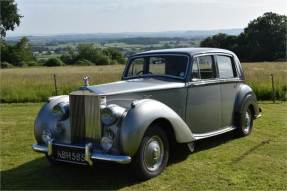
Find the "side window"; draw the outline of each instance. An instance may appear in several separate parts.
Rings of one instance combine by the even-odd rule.
[[[149,72],[153,74],[160,75],[165,75],[166,73],[166,71],[165,70],[167,61],[166,60],[164,57],[150,57],[149,60]]]
[[[197,58],[199,71],[200,71],[200,75],[201,79],[211,79],[216,78],[216,72],[212,56],[201,56]]]
[[[218,55],[217,58],[217,62],[219,74],[220,79],[221,78],[232,78],[236,77],[236,72],[235,68],[234,63],[232,60],[232,58],[228,56]]]
[[[128,77],[130,77],[134,76],[138,74],[143,74],[144,66],[144,58],[137,58],[133,60],[132,59],[128,73]]]

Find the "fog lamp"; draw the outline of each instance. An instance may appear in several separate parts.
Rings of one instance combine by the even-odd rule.
[[[107,137],[103,137],[101,140],[101,145],[104,151],[107,151],[111,149],[113,144],[113,140],[111,138]]]

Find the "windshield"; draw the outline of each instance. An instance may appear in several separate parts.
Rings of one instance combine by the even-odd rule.
[[[157,55],[155,56],[147,56],[135,58],[130,61],[128,68],[125,74],[126,79],[127,78],[132,78],[148,76],[164,76],[168,77],[184,79],[187,71],[188,62],[188,58],[187,56],[179,55]]]

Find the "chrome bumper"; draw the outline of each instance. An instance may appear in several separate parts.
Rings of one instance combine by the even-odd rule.
[[[105,161],[116,162],[122,164],[127,164],[131,162],[131,158],[130,156],[118,155],[105,154],[105,153],[95,151],[93,152],[90,151],[92,146],[89,142],[85,147],[85,161],[90,165],[92,165],[94,163],[91,161],[96,160],[100,160]],[[32,149],[37,152],[48,154],[49,156],[52,155],[52,143],[49,143],[48,146],[44,146],[36,144],[34,144],[32,145]]]

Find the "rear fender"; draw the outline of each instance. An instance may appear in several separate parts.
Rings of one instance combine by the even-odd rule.
[[[235,122],[239,121],[238,116],[240,116],[244,110],[245,106],[246,107],[252,106],[253,111],[252,111],[254,119],[255,118],[256,118],[260,115],[260,111],[258,106],[256,96],[251,87],[245,84],[241,84],[236,98],[234,110],[235,116]]]

